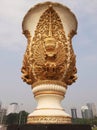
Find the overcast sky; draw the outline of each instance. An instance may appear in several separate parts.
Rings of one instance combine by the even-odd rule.
[[[37,3],[47,1],[45,0],[0,0],[0,100],[1,100],[4,107],[7,107],[9,103],[16,102],[20,104],[23,104],[22,109],[24,109],[29,112],[30,112],[34,109],[36,105],[30,86],[25,83],[21,80],[21,71],[23,56],[27,43],[26,39],[22,34],[22,22],[23,18],[27,11]],[[79,112],[82,105],[84,105],[88,102],[94,102],[96,105],[96,109],[97,107],[97,0],[51,0],[54,1],[59,2],[69,7],[76,16],[78,21],[78,29],[77,34],[73,39],[73,44],[74,50],[77,56],[77,67],[78,73],[77,72],[78,77],[78,80],[73,85],[69,86],[67,91],[66,96],[62,104],[66,111],[70,113],[70,109],[71,107],[75,107],[77,108]]]

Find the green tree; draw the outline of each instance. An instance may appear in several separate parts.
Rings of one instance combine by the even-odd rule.
[[[18,117],[18,124],[25,124],[27,121],[27,117],[29,113],[25,111],[20,111]]]
[[[18,113],[12,113],[6,116],[6,123],[7,125],[20,124],[18,125],[25,124],[27,121],[27,117],[29,113],[25,111],[21,111]]]
[[[75,124],[88,124],[92,126],[96,125],[97,127],[97,117],[90,119],[86,119],[80,118],[72,119],[72,123]]]
[[[12,113],[6,116],[6,123],[7,125],[18,124],[18,114],[16,113]]]

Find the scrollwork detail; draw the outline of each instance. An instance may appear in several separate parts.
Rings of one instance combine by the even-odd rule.
[[[32,85],[32,87],[35,82],[38,82],[42,80],[59,80],[60,82],[64,82],[65,86],[66,84],[69,85],[76,81],[76,72],[77,72],[75,64],[76,63],[75,59],[76,59],[71,42],[71,39],[74,34],[74,31],[71,31],[70,36],[69,34],[67,38],[60,18],[56,11],[54,10],[52,6],[50,6],[41,16],[38,23],[36,27],[35,33],[33,39],[31,39],[30,32],[26,30],[24,33],[26,36],[28,40],[28,44],[24,57],[23,65],[22,70],[23,75],[22,76],[23,81],[27,82],[27,83]]]

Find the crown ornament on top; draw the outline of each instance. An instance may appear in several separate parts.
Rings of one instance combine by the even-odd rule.
[[[28,40],[28,43],[27,48],[24,55],[23,65],[21,70],[23,74],[22,73],[22,78],[24,82],[33,86],[31,87],[34,87],[42,83],[49,83],[58,84],[63,86],[70,85],[77,79],[76,72],[77,74],[76,63],[76,57],[74,53],[71,41],[72,38],[75,33],[74,29],[73,31],[72,29],[68,35],[67,35],[60,16],[59,17],[58,10],[57,12],[51,3],[50,3],[47,9],[40,15],[39,20],[35,29],[34,36],[31,35],[30,30],[25,29],[23,33],[24,33]]]

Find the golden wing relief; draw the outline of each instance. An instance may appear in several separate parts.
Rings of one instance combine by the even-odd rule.
[[[76,81],[77,77],[76,75],[77,71],[75,64],[76,62],[76,57],[73,53],[72,55],[70,65],[65,77],[64,77],[63,81],[68,85],[70,85],[74,82]]]
[[[29,68],[30,69],[28,61],[28,56],[27,58],[26,52],[24,56],[23,65],[21,71],[23,73],[21,79],[22,77],[23,81],[29,83],[27,84],[31,84],[32,83],[29,72],[30,72]]]
[[[45,65],[45,51],[43,47],[43,46],[42,42],[41,44],[37,45],[35,49],[34,50],[33,59],[34,57],[33,69],[32,67],[33,71],[33,75],[37,78],[35,79],[41,79],[41,74],[42,76],[44,72],[43,67],[44,63]]]
[[[32,52],[29,51],[30,47],[30,44],[28,44],[26,51],[24,55],[24,58],[22,68],[21,69],[22,75],[21,79],[22,78],[25,83],[26,81],[26,83],[31,85],[35,80],[35,79],[32,73],[32,68],[31,67],[33,63],[33,58],[32,54],[29,54]]]

